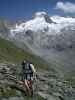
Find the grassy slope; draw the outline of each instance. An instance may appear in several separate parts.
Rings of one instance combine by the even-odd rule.
[[[8,62],[21,63],[22,60],[25,59],[26,59],[32,62],[33,64],[34,62],[34,64],[38,69],[39,67],[44,69],[45,68],[46,69],[50,66],[48,64],[39,57],[36,56],[28,52],[16,47],[13,43],[8,41],[1,38],[0,39],[0,62],[7,61]]]
[[[26,59],[32,62],[33,64],[34,62],[34,64],[37,68],[37,69],[41,68],[42,69],[48,69],[49,65],[39,57],[36,56],[32,54],[21,49],[16,47],[13,43],[8,41],[1,38],[0,39],[0,62],[7,62],[18,63],[22,63],[20,62],[24,59]],[[8,97],[14,95],[15,96],[16,95],[15,91],[11,91],[13,90],[10,91],[5,93],[4,92],[0,92],[1,96],[3,96],[4,98],[4,96]],[[45,100],[39,96],[37,96],[37,100]],[[25,99],[30,100],[32,100],[32,98],[28,97],[25,96]]]

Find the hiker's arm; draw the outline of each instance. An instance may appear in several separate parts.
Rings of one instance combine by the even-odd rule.
[[[36,72],[36,71],[33,64],[30,64],[32,69],[35,74]]]
[[[37,73],[35,69],[33,64],[30,64],[33,71],[33,77],[36,81]]]

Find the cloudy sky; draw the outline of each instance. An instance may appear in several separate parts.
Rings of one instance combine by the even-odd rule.
[[[13,20],[18,19],[24,19],[31,18],[31,17],[35,12],[40,11],[46,11],[49,15],[53,16],[52,15],[69,16],[75,16],[75,0],[0,0],[0,17],[2,17],[10,19],[15,19]]]

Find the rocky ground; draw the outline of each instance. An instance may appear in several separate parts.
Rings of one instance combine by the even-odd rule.
[[[74,84],[73,87],[70,82],[65,80],[65,79],[56,74],[52,73],[54,72],[46,71],[41,71],[41,70],[38,72],[36,73],[38,74],[36,82],[34,84],[34,88],[35,88],[34,92],[34,96],[32,97],[31,97],[25,96],[27,95],[23,92],[19,90],[15,87],[13,87],[12,89],[11,84],[18,84],[16,83],[11,79],[9,78],[11,77],[7,77],[9,76],[5,74],[2,72],[7,72],[9,73],[18,79],[21,80],[21,67],[20,65],[10,64],[2,64],[4,63],[0,64],[0,100],[75,100],[75,88]]]

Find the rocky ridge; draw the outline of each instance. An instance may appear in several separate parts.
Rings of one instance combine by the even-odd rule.
[[[53,74],[55,73],[48,71],[50,72],[46,71],[42,70],[43,71],[39,71],[38,70],[37,75],[38,73],[37,82],[35,82],[34,86],[36,86],[36,87],[33,98],[30,98],[26,96],[24,95],[26,94],[22,93],[23,92],[14,88],[10,88],[12,87],[6,83],[12,84],[11,83],[13,84],[14,83],[12,80],[11,81],[9,77],[7,78],[4,73],[2,74],[1,72],[0,75],[0,100],[27,100],[27,98],[29,98],[28,100],[34,100],[32,99],[39,100],[75,100],[75,85],[72,86],[70,82],[65,80],[64,78],[60,77],[56,74]],[[0,73],[1,71],[2,70],[3,70],[9,73],[18,79],[21,80],[21,67],[20,65],[10,64],[2,64],[4,63],[0,64]],[[38,97],[39,96],[41,97]]]

